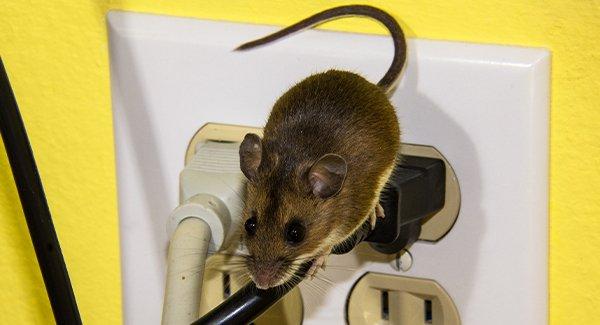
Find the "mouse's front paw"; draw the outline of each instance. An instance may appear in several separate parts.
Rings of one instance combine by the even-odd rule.
[[[309,269],[306,274],[311,279],[315,277],[319,269],[324,269],[325,267],[325,262],[327,258],[327,256],[326,255],[322,255],[313,261],[313,263]]]
[[[371,225],[371,229],[374,229],[376,224],[377,218],[385,218],[385,215],[383,207],[378,203],[377,205],[369,216],[369,220]]]
[[[310,279],[313,279],[316,275],[318,273],[319,269],[325,269],[325,262],[327,259],[327,257],[331,254],[333,247],[332,245],[331,247],[327,247],[322,251],[325,252],[321,254],[316,257],[317,258],[313,260],[313,263],[309,269],[306,274]]]
[[[376,217],[383,218],[385,218],[385,212],[382,206],[378,203],[375,209],[375,211]]]

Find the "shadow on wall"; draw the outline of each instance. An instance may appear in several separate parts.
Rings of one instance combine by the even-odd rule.
[[[468,238],[471,245],[461,246],[462,250],[456,252],[452,255],[448,255],[434,263],[439,269],[460,268],[456,274],[463,274],[451,285],[455,288],[461,288],[448,293],[452,298],[467,306],[472,292],[473,280],[477,272],[475,268],[478,263],[472,262],[477,260],[479,255],[479,245],[486,229],[484,213],[481,207],[482,198],[480,194],[482,186],[481,172],[479,168],[479,162],[475,146],[465,131],[440,107],[418,91],[418,72],[415,64],[409,74],[405,74],[402,86],[397,89],[393,97],[402,127],[404,111],[412,110],[410,124],[419,127],[419,134],[427,133],[431,143],[423,143],[427,145],[433,145],[445,156],[453,167],[458,179],[461,191],[461,207],[458,218],[449,235],[459,238]],[[441,134],[434,129],[436,125],[442,125],[451,130],[448,134]],[[460,171],[469,171],[469,179],[461,177]],[[425,260],[426,256],[415,256],[416,264],[420,258]],[[428,243],[418,242],[414,245],[432,245]],[[460,156],[450,156],[451,152],[460,153]],[[411,48],[412,51],[417,52],[417,48]],[[446,237],[439,242],[450,239]],[[443,287],[449,284],[440,283]],[[453,139],[450,144],[447,139]],[[456,264],[457,259],[462,262]]]
[[[162,271],[159,278],[144,278],[150,275],[139,274],[132,278],[134,271],[126,269],[129,263],[122,263],[122,277],[125,282],[135,283],[136,290],[143,290],[148,287],[151,292],[156,285],[163,287],[165,274],[168,243],[165,225],[168,217],[173,208],[167,199],[173,193],[168,193],[165,169],[159,155],[156,129],[146,109],[147,104],[143,89],[143,82],[139,74],[140,69],[132,54],[133,49],[128,46],[126,42],[121,42],[119,52],[111,50],[111,57],[119,57],[119,60],[111,60],[112,90],[116,93],[127,93],[127,107],[122,103],[113,103],[113,117],[115,125],[119,119],[127,125],[123,128],[128,134],[119,138],[131,140],[122,148],[117,147],[116,160],[127,159],[121,150],[126,151],[131,148],[129,156],[133,155],[135,161],[118,163],[134,164],[142,182],[141,187],[124,193],[119,193],[120,200],[125,199],[137,200],[141,206],[139,207],[142,215],[137,216],[138,220],[149,219],[152,229],[140,229],[139,225],[119,218],[121,238],[121,260],[128,258],[128,253],[134,249],[137,254],[146,254],[150,251],[161,253],[147,255],[164,256],[165,259],[151,261],[151,267]],[[152,243],[154,247],[145,247],[141,248],[134,243],[125,243],[123,233],[133,231],[141,232],[152,237],[147,241]],[[134,312],[124,315],[124,323],[132,323],[128,318],[137,313],[144,314],[149,312],[142,310],[134,310],[133,306],[128,306],[129,300],[124,289],[123,309]],[[117,169],[117,182],[119,183],[126,179],[121,170]],[[138,198],[125,198],[125,194],[129,195],[129,192],[141,193],[142,197]],[[133,187],[138,184],[119,184],[119,189]],[[119,214],[124,213],[123,206],[119,203]],[[162,296],[160,298],[155,305],[162,305]],[[159,282],[142,285],[144,281]],[[160,310],[151,313],[160,316]],[[119,128],[115,128],[115,132],[120,132]],[[118,38],[117,33],[113,33],[114,37]],[[113,95],[113,99],[118,96]],[[154,274],[157,272],[148,272]]]

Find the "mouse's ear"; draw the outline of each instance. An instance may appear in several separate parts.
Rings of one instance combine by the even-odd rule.
[[[251,181],[256,180],[257,175],[259,166],[261,162],[262,152],[262,144],[261,139],[257,134],[249,133],[245,135],[244,139],[241,144],[239,149],[240,161],[240,166],[241,170],[247,178]]]
[[[314,195],[321,198],[328,198],[338,193],[341,189],[347,173],[347,164],[344,158],[336,154],[327,154],[323,156],[315,163],[311,167],[307,175],[307,180]]]

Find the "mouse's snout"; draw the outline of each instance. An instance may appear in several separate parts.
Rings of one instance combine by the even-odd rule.
[[[282,261],[276,261],[256,261],[248,266],[250,273],[252,279],[256,285],[260,289],[265,289],[279,285],[284,282],[284,276],[286,273],[285,269],[286,267]]]

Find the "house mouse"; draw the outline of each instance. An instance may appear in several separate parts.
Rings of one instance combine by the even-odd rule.
[[[380,194],[392,172],[399,155],[400,141],[399,125],[395,111],[387,96],[394,86],[404,66],[406,55],[406,42],[400,26],[392,16],[377,8],[364,5],[351,5],[337,7],[323,11],[275,33],[239,46],[236,50],[248,50],[333,19],[346,16],[365,16],[383,23],[392,35],[395,51],[391,66],[377,85],[352,72],[332,70],[312,75],[293,86],[276,101],[267,121],[262,138],[255,134],[246,134],[239,148],[241,170],[247,179],[244,199],[242,240],[248,251],[244,263],[252,280],[260,290],[274,287],[289,281],[302,263],[312,262],[307,275],[314,276],[336,244],[342,243],[368,220],[373,227],[377,217],[384,217],[379,201]]]

